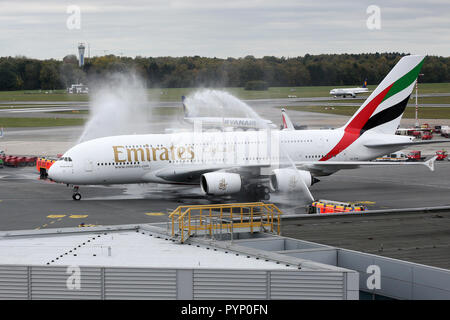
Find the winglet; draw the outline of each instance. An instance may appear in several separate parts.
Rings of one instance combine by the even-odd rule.
[[[429,168],[431,170],[429,171],[434,171],[434,164],[437,158],[437,156],[435,156],[430,159],[424,162],[423,164]]]
[[[282,118],[283,130],[295,130],[294,126],[286,112],[286,111],[283,107],[281,110],[282,114]]]

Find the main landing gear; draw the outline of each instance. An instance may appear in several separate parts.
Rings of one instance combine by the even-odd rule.
[[[252,184],[245,187],[242,194],[241,193],[241,197],[247,200],[256,201],[264,200],[266,201],[270,199],[270,191],[269,187],[262,185],[256,184]]]
[[[82,194],[78,193],[79,188],[78,186],[74,186],[73,191],[74,192],[72,196],[73,200],[79,201],[80,199],[81,201],[81,195]]]

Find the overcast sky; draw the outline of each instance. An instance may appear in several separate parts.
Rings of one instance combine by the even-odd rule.
[[[343,1],[263,0],[99,0],[84,1],[72,0],[24,0],[6,1],[0,0],[0,56],[10,56],[23,55],[34,58],[52,58],[61,59],[68,54],[76,54],[78,42],[89,43],[91,56],[110,54],[130,56],[191,56],[195,55],[224,58],[251,55],[258,57],[269,55],[289,57],[325,53],[402,52],[406,53],[450,56],[450,0]],[[376,15],[373,11],[367,13],[368,5],[376,5],[380,10],[380,29],[368,29],[367,20],[374,26]],[[67,13],[69,6],[77,6],[80,10],[80,19],[78,24],[77,14],[72,11]]]

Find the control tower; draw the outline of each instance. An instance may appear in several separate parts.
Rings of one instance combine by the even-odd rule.
[[[79,57],[79,65],[81,68],[84,64],[84,61],[85,47],[84,43],[79,43],[78,47]]]

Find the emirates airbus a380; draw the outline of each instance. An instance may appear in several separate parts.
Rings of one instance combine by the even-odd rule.
[[[386,163],[368,161],[414,144],[432,143],[437,141],[414,141],[412,137],[395,135],[424,60],[424,56],[415,55],[403,57],[343,127],[331,130],[296,130],[290,125],[281,130],[273,130],[218,132],[204,132],[198,131],[164,134],[123,135],[100,138],[80,143],[69,150],[49,169],[49,176],[52,180],[74,186],[73,200],[80,200],[79,185],[131,184],[138,183],[197,184],[208,195],[224,195],[251,192],[260,199],[268,199],[270,191],[291,192],[303,191],[317,181],[317,176],[326,176],[343,169],[352,169],[362,166],[397,165],[401,164],[416,165],[426,164],[433,171],[435,158],[423,163]]]

